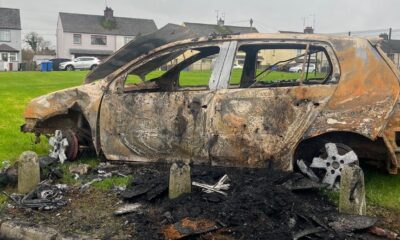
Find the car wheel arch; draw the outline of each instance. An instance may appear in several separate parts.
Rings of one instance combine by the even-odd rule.
[[[382,137],[378,137],[377,139],[372,139],[359,133],[348,131],[330,131],[318,135],[305,138],[298,142],[293,152],[292,158],[294,167],[296,165],[296,161],[300,159],[309,159],[327,143],[329,142],[345,144],[354,150],[359,157],[367,162],[378,166],[387,168],[388,171],[392,173],[393,166],[391,166],[391,162],[392,155],[389,147]]]
[[[71,108],[64,114],[59,114],[43,120],[38,124],[38,129],[43,133],[49,134],[53,134],[55,130],[70,130],[76,132],[79,138],[79,141],[84,143],[90,146],[94,146],[92,135],[92,127],[89,122],[87,118],[81,109],[77,108]]]

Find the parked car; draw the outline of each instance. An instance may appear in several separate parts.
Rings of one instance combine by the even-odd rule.
[[[385,168],[391,173],[397,173],[400,160],[400,131],[399,72],[377,43],[361,38],[320,35],[264,34],[247,34],[226,36],[200,37],[194,35],[184,27],[169,25],[154,33],[139,37],[125,46],[88,75],[83,85],[49,94],[32,100],[25,111],[25,123],[22,127],[22,132],[32,132],[37,136],[62,130],[63,136],[69,143],[64,153],[73,161],[80,149],[93,148],[100,155],[111,161],[170,162],[179,159],[190,161],[194,164],[209,164],[217,166],[246,167],[261,167],[292,171],[302,162],[324,182],[333,185],[346,164],[356,164],[363,161]],[[281,76],[287,78],[286,74],[276,74],[274,81],[260,80],[258,76],[268,74],[268,69],[256,72],[257,54],[260,49],[292,49],[296,47],[304,53],[298,57],[309,59],[309,54],[323,54],[328,59],[329,67],[326,75],[280,80]],[[194,72],[192,76],[182,72],[194,63],[211,56],[216,56],[214,67],[208,76],[203,72]],[[247,55],[239,84],[230,84],[234,59],[238,50]],[[153,70],[173,61],[176,65],[161,75],[153,74]],[[136,84],[127,80],[129,73],[143,80]],[[205,81],[197,85],[201,77]],[[285,60],[277,65],[286,65]]]
[[[48,61],[51,61],[53,64],[53,70],[55,71],[59,71],[60,69],[60,64],[62,63],[71,61],[71,59],[61,58],[55,58]]]
[[[299,64],[295,66],[289,68],[289,72],[294,72],[301,73],[303,70],[303,64]],[[309,64],[307,68],[307,64],[305,67],[305,70],[309,72],[315,72],[316,70],[315,64]]]
[[[72,71],[78,69],[82,70],[83,69],[87,69],[92,70],[97,67],[100,63],[100,61],[98,58],[94,57],[78,57],[71,61],[64,62],[60,63],[59,68],[61,70]]]
[[[233,69],[243,69],[243,66],[239,64],[234,64]]]

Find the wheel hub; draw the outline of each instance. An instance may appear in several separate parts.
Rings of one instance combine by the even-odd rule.
[[[67,158],[66,153],[67,148],[69,145],[67,139],[63,137],[62,133],[60,130],[56,130],[55,133],[55,135],[49,139],[49,143],[52,147],[50,150],[49,156],[56,159],[59,159],[62,164]]]
[[[337,179],[341,174],[343,167],[350,164],[357,162],[358,158],[354,151],[350,149],[346,151],[346,153],[340,155],[337,144],[333,143],[327,143],[325,146],[326,157],[321,157],[321,156],[313,158],[312,163],[310,166],[311,168],[324,169],[326,172],[322,182],[328,184],[333,187]]]

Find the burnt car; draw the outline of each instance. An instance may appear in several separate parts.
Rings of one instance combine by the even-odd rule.
[[[296,160],[303,160],[308,167],[321,174],[324,182],[331,184],[336,180],[345,164],[354,164],[364,161],[384,168],[394,175],[398,172],[400,141],[399,80],[398,70],[381,50],[378,43],[361,38],[311,34],[245,34],[199,37],[186,28],[174,25],[169,25],[156,32],[136,39],[118,51],[87,76],[84,85],[56,92],[32,100],[27,107],[25,114],[26,124],[22,126],[22,131],[39,134],[52,134],[56,130],[62,130],[67,140],[66,155],[73,161],[81,148],[92,148],[109,161],[166,162],[178,160],[187,160],[194,164],[208,164],[217,166],[271,168],[290,171],[297,167]],[[304,71],[300,73],[274,72],[302,58]],[[268,59],[270,51],[282,53],[275,63],[265,63],[265,69],[258,55],[264,50],[263,59]],[[232,69],[238,55],[245,58],[242,69]],[[307,69],[311,62],[317,66],[317,71],[311,73]]]

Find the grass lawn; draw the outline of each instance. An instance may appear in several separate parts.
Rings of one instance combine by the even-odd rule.
[[[24,122],[23,117],[23,112],[27,103],[33,98],[37,97],[50,92],[78,85],[82,83],[87,72],[81,71],[74,72],[18,72],[0,73],[0,161],[8,160],[15,161],[22,152],[28,150],[33,150],[40,154],[44,154],[48,152],[46,140],[35,146],[33,143],[34,138],[32,134],[26,134],[20,133],[19,128]],[[366,179],[367,195],[369,202],[384,207],[400,211],[400,175],[396,176],[389,175],[372,170],[366,171]],[[190,78],[192,82],[182,82],[181,85],[200,85],[205,84],[210,75],[210,72],[196,72],[196,74],[188,72],[183,72],[180,78],[185,79]],[[285,78],[290,79],[294,77],[296,73],[282,73],[276,72],[268,75],[265,81],[272,81],[278,78]],[[235,69],[233,76],[233,81],[239,81],[240,69]],[[154,72],[148,77],[150,79],[161,75],[161,72]],[[130,76],[129,82],[138,82],[138,77]],[[114,179],[109,181],[124,182],[127,179]]]
[[[76,71],[78,72],[10,72],[9,73],[0,72],[0,156],[0,160],[15,160],[23,151],[32,150],[42,154],[47,152],[47,145],[43,143],[35,146],[33,143],[34,137],[32,134],[24,134],[20,132],[19,128],[24,122],[23,113],[28,102],[34,98],[50,92],[74,86],[81,84],[87,72]]]

